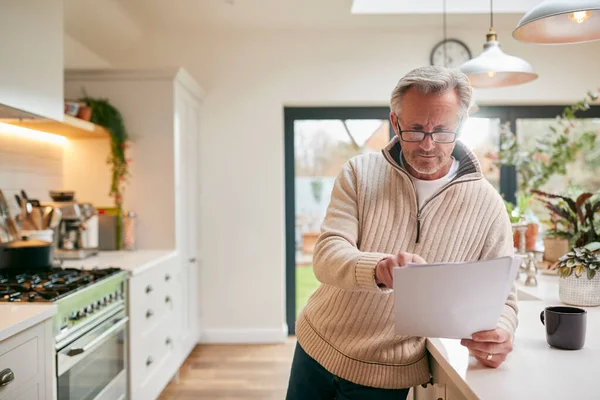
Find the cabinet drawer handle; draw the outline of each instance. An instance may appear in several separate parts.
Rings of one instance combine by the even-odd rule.
[[[171,278],[170,274],[166,274],[165,277],[165,281],[166,281],[168,282]]]
[[[171,338],[169,337],[167,337],[165,343],[168,347],[172,342]]]
[[[170,303],[172,300],[170,296],[166,296],[165,299],[165,303]]]
[[[146,361],[146,366],[150,366],[154,361],[154,359],[150,356],[149,356]]]
[[[14,379],[14,372],[9,368],[3,369],[5,370],[0,371],[0,387],[6,386],[11,383]]]
[[[153,289],[151,285],[148,285],[146,288],[145,292],[148,294],[153,291]]]
[[[196,261],[197,261],[195,257],[194,258],[190,258],[189,261],[191,263],[196,263]]]
[[[146,318],[150,318],[154,315],[153,311],[149,309],[150,310],[147,310],[146,314]]]

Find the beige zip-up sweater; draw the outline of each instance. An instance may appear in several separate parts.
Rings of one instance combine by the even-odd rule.
[[[407,171],[400,166],[401,148],[396,137],[381,153],[358,156],[347,162],[336,180],[329,205],[315,249],[313,265],[316,276],[321,284],[311,297],[298,318],[296,329],[298,342],[307,353],[333,374],[361,385],[383,388],[407,388],[428,382],[430,378],[425,338],[401,336],[394,334],[393,289],[379,289],[374,278],[375,265],[382,259],[401,251],[418,254],[429,262],[452,262],[471,261],[513,255],[512,228],[501,197],[496,190],[483,176],[476,156],[459,141],[452,155],[460,162],[456,177],[418,209],[415,189]],[[517,326],[516,287],[513,286],[497,326],[511,332],[511,339]]]

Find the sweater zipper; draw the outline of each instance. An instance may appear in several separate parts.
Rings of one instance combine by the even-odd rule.
[[[415,202],[417,210],[417,227],[416,238],[415,243],[418,244],[420,240],[421,226],[421,213],[427,204],[446,190],[452,186],[459,183],[464,183],[481,179],[482,178],[477,178],[465,180],[460,180],[456,179],[451,182],[444,187],[433,196],[431,197],[424,203],[422,208],[419,208],[418,204],[418,200],[415,186],[413,181],[408,173],[402,169],[396,166],[394,162],[389,162],[393,167],[400,172],[406,175],[411,183],[413,190]],[[390,161],[388,157],[387,153],[384,153],[385,157]]]
[[[445,186],[433,196],[431,197],[424,203],[422,208],[418,211],[417,216],[417,235],[415,243],[419,243],[421,226],[421,219],[420,221],[421,212],[429,202],[441,194],[449,188],[454,185],[460,183],[464,183],[472,181],[479,180],[479,178],[475,178],[477,179],[460,180],[460,181],[456,180],[451,182],[447,185]],[[416,196],[416,188],[415,190],[415,198]]]

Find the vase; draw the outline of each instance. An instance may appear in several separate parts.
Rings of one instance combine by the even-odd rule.
[[[591,280],[587,278],[587,274],[585,273],[578,278],[573,272],[569,277],[559,277],[559,295],[560,301],[568,305],[581,306],[600,306],[600,274],[597,273]]]
[[[531,251],[535,250],[536,243],[539,229],[539,225],[536,223],[530,223],[527,225],[527,229],[525,233],[526,241],[526,250]],[[520,245],[520,232],[516,229],[513,234],[513,244],[515,248],[519,249]]]

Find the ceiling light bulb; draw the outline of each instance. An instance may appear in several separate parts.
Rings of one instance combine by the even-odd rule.
[[[487,75],[491,78],[493,78],[494,77],[496,73],[494,72],[488,72]]]
[[[573,12],[568,14],[568,18],[572,21],[578,23],[582,23],[591,17],[591,11],[576,11],[578,12]]]

